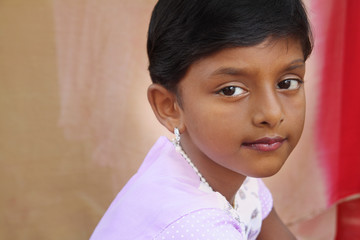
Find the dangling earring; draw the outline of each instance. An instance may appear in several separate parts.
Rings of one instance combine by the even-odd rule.
[[[180,142],[180,133],[178,128],[176,127],[175,126],[174,131],[175,136],[174,143],[175,147],[179,149],[181,149]]]

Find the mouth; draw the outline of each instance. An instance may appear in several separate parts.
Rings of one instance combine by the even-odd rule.
[[[265,137],[252,142],[246,142],[241,145],[243,146],[250,149],[263,152],[267,152],[274,151],[280,148],[286,139],[281,137]]]

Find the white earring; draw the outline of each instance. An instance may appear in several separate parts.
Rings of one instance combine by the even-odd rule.
[[[174,129],[175,138],[174,141],[175,147],[180,147],[180,133],[178,128],[176,126]]]

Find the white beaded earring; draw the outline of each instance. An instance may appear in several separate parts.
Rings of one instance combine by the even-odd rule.
[[[178,128],[176,127],[175,126],[174,131],[175,136],[174,143],[176,148],[181,148],[180,145],[180,133]]]

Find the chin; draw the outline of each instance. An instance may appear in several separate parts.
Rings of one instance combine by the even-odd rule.
[[[248,176],[258,178],[263,178],[270,177],[274,175],[279,172],[282,167],[283,164],[278,164],[280,165],[264,166],[260,169],[256,169],[258,170],[252,172],[248,174]]]

